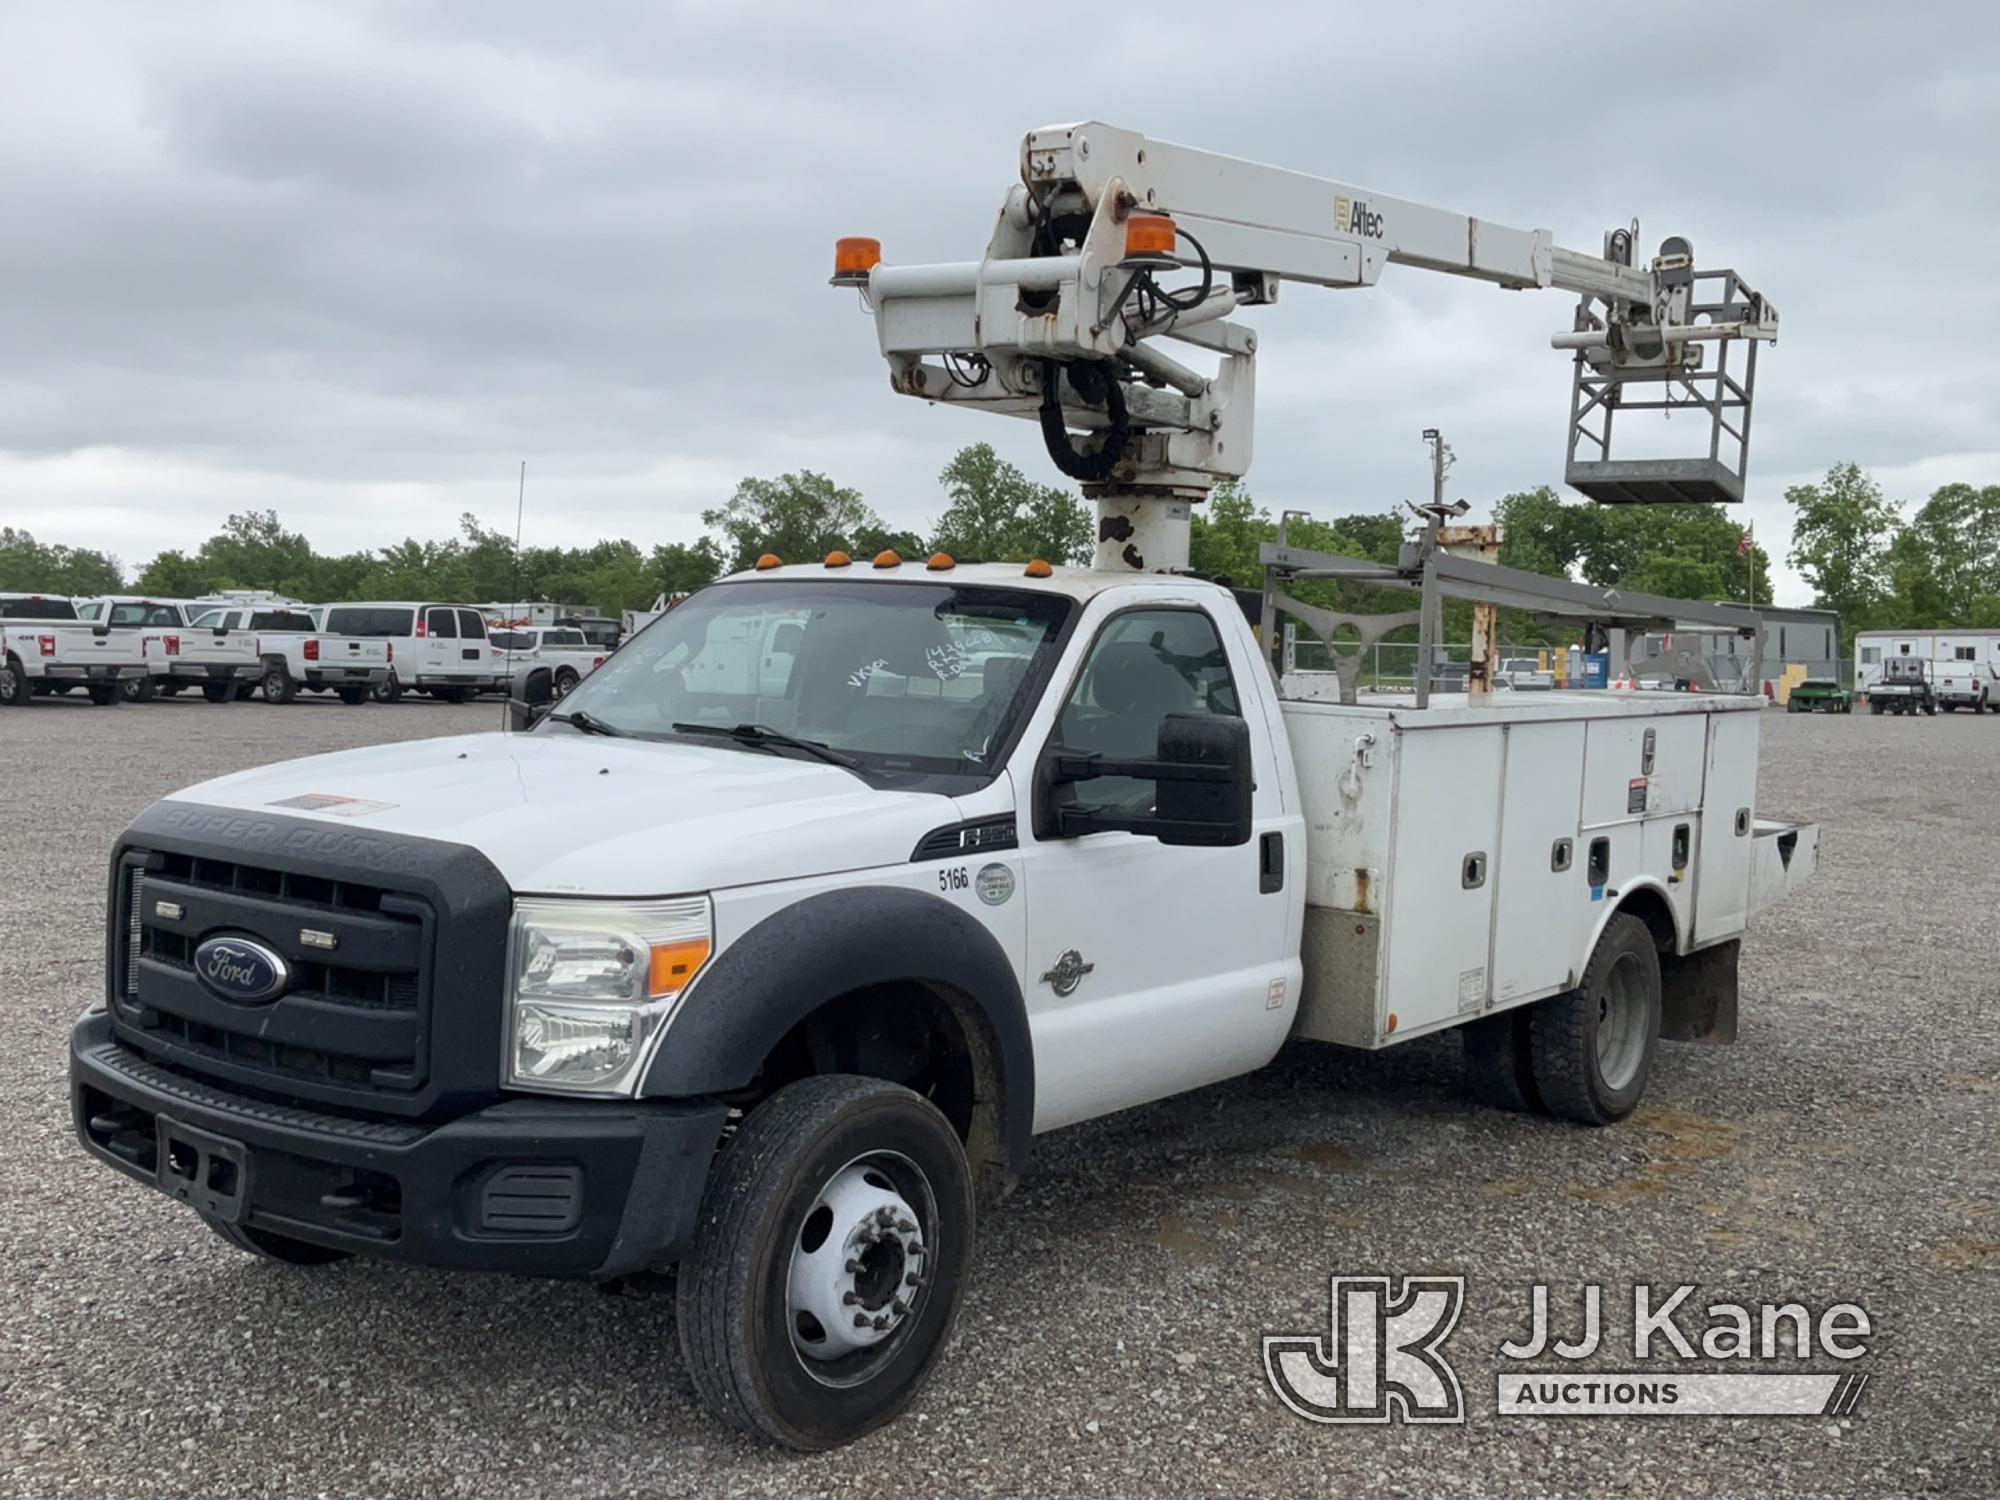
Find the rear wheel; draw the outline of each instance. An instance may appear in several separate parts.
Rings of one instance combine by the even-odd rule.
[[[572,668],[565,666],[556,671],[553,681],[553,690],[557,698],[564,697],[575,688],[580,680],[580,675]]]
[[[364,686],[341,687],[338,691],[339,699],[344,705],[355,706],[366,704],[372,696],[371,689]]]
[[[230,682],[218,680],[210,680],[200,683],[202,695],[207,702],[218,704],[233,701],[235,697],[234,685]]]
[[[204,1215],[203,1220],[217,1236],[241,1251],[260,1258],[300,1267],[324,1266],[351,1258],[351,1253],[278,1234],[265,1230],[230,1224]]]
[[[0,708],[25,705],[31,696],[31,689],[24,670],[17,662],[8,659],[0,662]]]
[[[90,701],[96,706],[115,706],[124,703],[126,694],[122,683],[97,683],[89,685],[87,690]]]
[[[803,1451],[824,1450],[852,1440],[894,1418],[919,1392],[949,1338],[969,1264],[974,1218],[971,1178],[957,1133],[935,1106],[904,1087],[873,1078],[832,1074],[793,1082],[751,1112],[711,1169],[692,1250],[679,1269],[679,1339],[696,1391],[716,1416],[755,1436]]]
[[[440,700],[452,704],[463,704],[470,700],[471,693],[469,689],[461,687],[442,687],[432,690],[434,695]]]
[[[1491,1106],[1519,1112],[1539,1112],[1544,1108],[1535,1082],[1530,1034],[1530,1007],[1522,1006],[1461,1026],[1466,1086],[1475,1099]]]
[[[1530,1027],[1533,1076],[1544,1105],[1554,1114],[1586,1124],[1607,1125],[1628,1116],[1641,1098],[1657,1047],[1661,1012],[1661,984],[1658,952],[1648,927],[1636,917],[1621,912],[1610,919],[1594,950],[1578,989],[1531,1007]]]
[[[266,667],[260,684],[263,698],[266,703],[283,705],[291,703],[296,698],[298,690],[285,665],[281,663],[272,663]]]

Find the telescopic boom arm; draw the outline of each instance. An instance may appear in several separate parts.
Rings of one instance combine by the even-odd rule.
[[[1634,265],[1637,226],[1608,232],[1600,256],[1557,247],[1548,231],[1514,229],[1309,175],[1161,142],[1095,122],[1037,129],[1022,144],[1022,181],[1006,191],[984,258],[960,263],[887,266],[874,240],[842,240],[833,282],[862,289],[897,392],[1039,420],[1053,461],[1100,504],[1099,566],[1156,569],[1186,565],[1188,507],[1219,481],[1243,476],[1252,458],[1255,332],[1228,318],[1240,308],[1273,303],[1284,280],[1336,288],[1371,287],[1391,264],[1517,287],[1577,293],[1575,319],[1551,341],[1575,356],[1567,481],[1598,501],[1644,503],[1741,500],[1757,342],[1776,339],[1778,313],[1730,271],[1696,271],[1688,242],[1670,237],[1649,265]],[[1629,461],[1611,457],[1611,423],[1619,409],[1706,412],[1710,448],[1707,457]],[[1212,375],[1187,366],[1159,346],[1168,339],[1221,356]],[[1728,350],[1741,340],[1750,350],[1740,382],[1728,371]],[[1168,289],[1160,278],[1183,268],[1200,272],[1194,284]]]

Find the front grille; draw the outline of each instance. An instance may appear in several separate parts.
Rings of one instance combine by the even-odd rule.
[[[124,951],[113,960],[115,1014],[129,1038],[158,1059],[185,1072],[367,1107],[421,1090],[428,1076],[427,1031],[436,919],[428,900],[388,887],[167,850],[127,850],[120,862],[121,919],[112,926]],[[203,941],[220,936],[250,937],[283,955],[291,971],[285,991],[268,1003],[246,1004],[216,996],[197,977],[194,955]]]

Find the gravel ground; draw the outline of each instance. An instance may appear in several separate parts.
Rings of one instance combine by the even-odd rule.
[[[1821,820],[1820,875],[1745,944],[1743,1034],[1735,1047],[1668,1047],[1640,1116],[1602,1133],[1488,1111],[1462,1098],[1449,1037],[1369,1057],[1300,1045],[1260,1075],[1043,1138],[1036,1171],[985,1226],[959,1336],[921,1403],[896,1426],[835,1454],[798,1460],[739,1443],[698,1410],[678,1361],[670,1295],[605,1296],[587,1285],[445,1275],[362,1263],[305,1273],[252,1262],[211,1237],[191,1215],[83,1157],[68,1133],[64,1048],[68,1025],[100,985],[104,857],[117,830],[147,801],[198,778],[284,756],[493,725],[498,707],[159,704],[102,710],[59,701],[0,715],[8,815],[0,830],[0,979],[9,1045],[0,1050],[0,1133],[18,1165],[0,1193],[0,1492],[10,1495],[496,1495],[1385,1493],[1812,1495],[2000,1494],[2000,1144],[2000,993],[1992,841],[2000,720],[1766,717],[1762,807]],[[1523,1331],[1529,1287],[1540,1280],[1571,1310],[1584,1280],[1606,1285],[1607,1349],[1630,1345],[1630,1285],[1700,1283],[1696,1301],[1859,1301],[1875,1320],[1866,1395],[1851,1419],[1527,1419],[1494,1415],[1499,1342]],[[1468,1305],[1447,1349],[1468,1393],[1465,1427],[1321,1427],[1289,1416],[1261,1378],[1259,1334],[1325,1331],[1330,1272],[1462,1273]]]

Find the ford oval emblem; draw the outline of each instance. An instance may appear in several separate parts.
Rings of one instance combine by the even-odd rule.
[[[203,986],[222,999],[245,1004],[267,1002],[282,993],[291,979],[290,967],[282,956],[260,942],[236,937],[220,937],[207,940],[194,950],[194,970]]]

